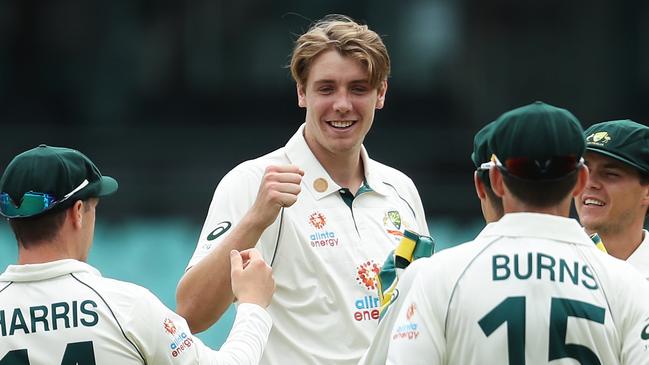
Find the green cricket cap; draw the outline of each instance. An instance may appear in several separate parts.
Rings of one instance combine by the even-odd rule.
[[[103,176],[94,163],[87,157],[77,150],[60,147],[53,147],[42,144],[37,147],[17,155],[9,164],[4,171],[0,181],[0,214],[9,218],[23,218],[37,216],[55,208],[59,209],[72,205],[75,201],[95,197],[107,196],[117,191],[118,187],[117,181],[111,177]]]
[[[542,102],[537,101],[531,104],[506,112],[497,119],[489,138],[489,147],[498,160],[498,167],[511,175],[526,180],[551,180],[560,178],[574,172],[582,163],[581,159],[585,150],[585,142],[581,125],[578,119],[568,110],[556,107]]]
[[[482,167],[484,163],[489,163],[491,159],[492,153],[488,142],[495,124],[495,121],[488,124],[478,131],[474,137],[473,150],[471,155],[471,159],[478,172],[478,175],[488,187],[491,187],[488,171],[490,169]]]
[[[479,168],[482,164],[491,160],[492,153],[488,143],[490,137],[495,125],[495,121],[488,124],[478,131],[474,137],[473,150],[471,155],[471,159],[474,164],[476,168]]]
[[[595,124],[588,128],[584,133],[586,140],[586,150],[599,153],[625,163],[637,169],[645,175],[649,175],[649,127],[627,119],[628,120],[619,120],[607,121]]]

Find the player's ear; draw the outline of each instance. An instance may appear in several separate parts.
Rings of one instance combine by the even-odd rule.
[[[485,193],[483,181],[480,178],[477,171],[474,171],[473,178],[474,176],[474,184],[476,193],[479,199],[482,200],[486,198],[486,193]]]
[[[306,93],[305,86],[301,85],[300,83],[296,83],[296,88],[298,100],[298,106],[304,108],[306,107]]]
[[[77,229],[81,229],[83,222],[83,216],[84,204],[81,200],[77,200],[67,211],[67,215],[73,227]]]
[[[384,107],[387,90],[388,85],[387,80],[383,80],[380,84],[378,88],[377,101],[376,105],[376,109],[381,109]]]
[[[505,192],[504,183],[502,178],[502,174],[497,167],[494,167],[489,170],[489,175],[492,189],[496,195],[501,198],[503,197]]]
[[[580,166],[577,172],[578,176],[577,177],[577,181],[574,188],[572,192],[572,197],[576,197],[580,195],[583,191],[585,188],[588,181],[589,175],[589,171],[587,167],[583,165],[581,166]]]
[[[641,198],[641,204],[644,206],[649,206],[649,181],[647,181],[647,178],[643,178],[642,182],[641,180],[641,185],[643,189],[643,194]]]

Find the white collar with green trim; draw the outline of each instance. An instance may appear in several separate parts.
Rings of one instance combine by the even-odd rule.
[[[304,132],[305,124],[302,124],[298,130],[291,138],[285,146],[286,154],[291,163],[301,168],[305,173],[303,177],[303,185],[309,190],[317,201],[332,193],[339,191],[342,187],[335,182],[317,159],[308,146],[304,137]],[[365,174],[365,182],[373,191],[383,195],[387,195],[387,190],[382,180],[378,175],[374,160],[370,159],[364,146],[361,146],[361,158],[363,163]],[[326,187],[322,189],[323,184],[319,184],[321,191],[315,188],[318,184],[315,182],[322,179],[326,182]]]
[[[13,265],[9,265],[4,273],[0,274],[0,281],[6,281],[23,282],[44,280],[73,273],[83,272],[92,274],[97,276],[101,276],[100,272],[96,269],[88,264],[77,260],[69,259],[64,259],[45,263],[35,264]]]
[[[487,225],[477,238],[495,236],[525,237],[549,239],[557,241],[562,241],[570,243],[581,244],[594,247],[593,242],[580,225],[575,219],[546,214],[536,213],[523,212],[519,213],[509,213],[505,215],[498,221]]]

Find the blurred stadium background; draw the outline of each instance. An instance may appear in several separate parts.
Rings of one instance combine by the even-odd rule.
[[[368,24],[383,36],[393,61],[386,106],[378,115],[365,144],[373,158],[398,168],[412,177],[420,190],[433,236],[444,246],[471,239],[483,224],[472,183],[473,168],[470,159],[473,133],[504,111],[539,99],[572,110],[586,126],[604,120],[627,118],[646,124],[649,117],[649,2],[640,0],[611,1],[448,0],[360,1],[154,1],[114,0],[107,2],[76,0],[4,0],[0,4],[0,168],[4,168],[14,155],[41,143],[78,148],[92,158],[104,173],[120,180],[120,193],[101,202],[94,248],[88,260],[106,275],[146,285],[173,309],[175,287],[192,253],[216,183],[227,171],[239,163],[283,146],[303,119],[304,112],[297,107],[294,85],[286,68],[294,37],[308,28],[310,22],[330,13],[343,13]],[[7,224],[0,224],[0,268],[15,261],[16,247]],[[230,311],[224,320],[200,337],[217,348],[224,340],[233,316]]]

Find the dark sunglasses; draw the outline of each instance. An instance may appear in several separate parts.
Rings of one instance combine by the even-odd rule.
[[[29,217],[43,212],[52,208],[66,200],[89,184],[89,182],[86,178],[82,183],[62,198],[57,201],[56,197],[50,194],[30,191],[24,194],[19,204],[15,204],[8,193],[0,193],[0,210],[3,215],[8,218],[14,218]]]
[[[560,178],[576,170],[584,164],[584,159],[573,156],[557,156],[544,160],[537,160],[525,157],[511,158],[506,160],[504,164],[494,155],[492,155],[492,161],[481,164],[478,170],[487,170],[495,166],[505,173],[522,179],[533,180],[548,180]]]

